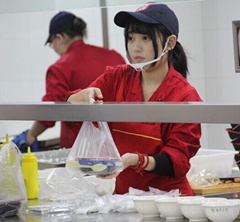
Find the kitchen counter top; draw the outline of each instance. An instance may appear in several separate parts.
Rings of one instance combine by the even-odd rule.
[[[93,213],[85,214],[63,213],[42,214],[38,213],[34,213],[28,214],[28,211],[26,211],[26,215],[22,216],[23,217],[17,216],[10,217],[4,218],[0,218],[0,222],[4,221],[5,222],[53,222],[51,221],[58,222],[63,222],[61,221],[68,222],[113,222],[111,221],[118,222],[164,222],[167,220],[164,218],[160,217],[148,218],[144,219],[141,214],[135,212],[133,213],[117,213],[112,212],[107,214]],[[39,205],[39,201],[37,200],[31,200],[27,203],[26,207],[31,206],[35,206]],[[189,222],[189,220],[185,218],[181,219],[175,220],[175,222]],[[233,221],[236,222],[240,222],[240,217]],[[232,198],[239,199],[239,198],[235,196],[233,197],[226,197],[228,198]],[[240,192],[236,192],[239,194],[240,196]]]
[[[143,219],[141,215],[137,213],[115,213],[103,214],[99,214],[93,213],[95,214],[80,215],[76,215],[54,216],[54,222],[63,222],[61,221],[68,222],[114,222],[146,222],[158,222],[167,221],[163,218],[157,217],[158,218],[147,219]],[[5,218],[4,221],[15,222],[26,222],[52,222],[53,220],[53,216],[46,215],[33,217],[34,216],[26,215],[26,219],[25,220],[18,217],[13,217]],[[186,222],[189,220],[185,219],[181,219],[183,220],[178,220],[178,222]]]
[[[28,215],[27,214],[25,219],[21,219],[18,217],[14,217],[6,218],[2,221],[10,222],[53,222],[51,221],[58,222],[63,222],[61,221],[68,222],[119,222],[163,222],[167,221],[163,218],[158,217],[156,218],[143,219],[143,218],[140,214],[136,213],[115,213],[103,214],[99,214],[93,213],[95,214],[79,215],[65,215],[53,216],[55,215],[49,216],[51,215],[33,216],[35,217]],[[175,222],[189,222],[189,220],[185,218],[183,219],[175,220]],[[240,222],[240,217],[233,221],[236,222]],[[54,216],[54,221],[53,219]]]
[[[40,214],[34,213],[28,214],[28,210],[26,214],[27,215],[21,216],[23,217],[16,216],[0,219],[0,222],[4,221],[5,222],[53,222],[51,221],[58,222],[63,222],[61,221],[68,222],[113,222],[111,221],[118,222],[165,222],[166,220],[165,218],[161,217],[148,218],[144,219],[141,214],[134,212],[136,213],[119,213],[113,212],[106,214],[93,213],[85,214],[64,213],[46,214]],[[27,202],[27,207],[30,206],[37,206],[39,202],[37,201],[39,200],[31,200]],[[189,222],[189,220],[185,218],[181,219],[175,220],[175,222]],[[233,221],[236,222],[240,222],[240,217]],[[234,197],[237,199],[239,198]]]

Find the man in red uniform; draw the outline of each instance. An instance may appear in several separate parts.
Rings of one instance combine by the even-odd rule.
[[[125,62],[122,56],[115,51],[104,48],[91,45],[84,43],[83,39],[86,34],[86,23],[80,18],[69,12],[60,12],[51,19],[49,30],[49,35],[46,44],[49,43],[50,45],[61,58],[48,68],[46,76],[46,92],[41,101],[51,101],[60,102],[64,101],[66,92],[81,88],[85,88],[101,74],[104,72],[106,66],[111,65],[124,64]],[[13,142],[17,144],[20,149],[24,152],[26,151],[26,147],[30,145],[33,151],[38,151],[38,144],[37,137],[48,128],[54,126],[56,122],[51,122],[35,121],[31,129],[25,131],[13,139]],[[71,148],[80,129],[81,123],[65,122],[61,122],[60,147],[63,148]]]

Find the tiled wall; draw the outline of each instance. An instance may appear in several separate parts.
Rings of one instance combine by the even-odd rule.
[[[44,45],[47,38],[50,19],[59,11],[56,10],[54,11],[45,11],[21,13],[12,13],[0,14],[0,51],[0,75],[1,79],[0,96],[0,102],[3,103],[26,103],[39,102],[44,94],[45,90],[45,74],[48,67],[58,59],[58,55],[47,45]],[[88,36],[85,42],[92,44],[101,46],[103,41],[102,34],[101,12],[99,8],[93,8],[89,9],[69,9],[69,10],[83,19],[87,22],[88,30]],[[13,135],[19,133],[32,126],[32,121],[0,121],[0,137],[4,137],[6,133]],[[55,135],[59,133],[59,122],[56,127],[45,132],[48,134]],[[42,136],[49,136],[43,134]]]
[[[234,64],[232,34],[232,20],[240,20],[240,15],[239,11],[240,5],[240,0],[206,0],[200,1],[169,2],[168,4],[175,12],[179,19],[180,27],[179,41],[185,49],[188,57],[190,74],[188,78],[191,83],[196,87],[203,100],[208,103],[240,103],[240,73],[235,73]],[[49,20],[58,10],[42,11],[35,12],[15,13],[4,13],[0,14],[0,75],[1,79],[0,98],[0,103],[9,102],[38,102],[44,93],[45,77],[46,68],[57,59],[57,55],[47,46],[43,46],[47,37]],[[201,142],[204,148],[233,150],[232,146],[225,130],[228,124],[203,124],[203,134]],[[100,9],[96,8],[71,9],[67,8],[67,10],[71,11],[86,20],[88,24],[88,39],[85,41],[96,45],[102,45],[102,31]],[[114,6],[108,7],[109,31],[109,47],[115,49],[125,56],[125,51],[123,35],[123,30],[112,23],[115,13],[121,10],[134,10],[138,7],[135,5],[132,6]],[[13,134],[18,133],[31,126],[31,121],[0,121],[0,138],[6,133]],[[56,133],[59,129],[59,125],[50,132]]]

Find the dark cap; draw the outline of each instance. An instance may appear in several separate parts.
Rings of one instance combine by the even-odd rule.
[[[124,11],[119,12],[115,15],[114,20],[115,24],[121,27],[125,27],[131,17],[136,19],[142,22],[150,24],[160,24],[162,25],[173,34],[177,37],[178,37],[179,28],[178,21],[178,20],[175,14],[167,5],[158,3],[148,3],[143,6],[139,8],[134,12]]]
[[[49,35],[45,44],[51,42],[51,37],[55,34],[68,31],[70,30],[73,24],[74,18],[77,17],[73,14],[69,12],[61,11],[52,18],[50,22],[49,31]]]

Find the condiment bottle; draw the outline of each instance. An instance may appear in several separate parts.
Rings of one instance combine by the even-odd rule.
[[[38,183],[38,167],[37,158],[31,151],[30,147],[28,147],[28,152],[22,158],[22,170],[26,188],[27,196],[28,199],[37,199],[38,197],[38,188],[39,190]]]

